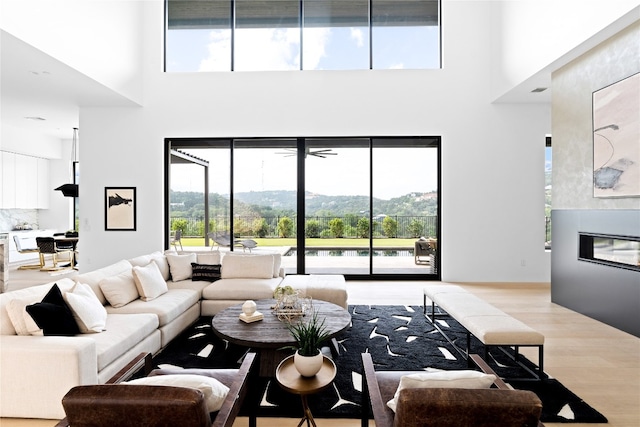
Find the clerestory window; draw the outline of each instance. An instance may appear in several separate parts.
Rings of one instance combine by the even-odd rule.
[[[166,0],[165,71],[172,72],[307,70],[410,69],[436,69],[441,67],[440,41],[440,0]]]

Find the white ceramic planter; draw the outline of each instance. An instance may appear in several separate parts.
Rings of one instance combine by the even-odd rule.
[[[301,376],[306,377],[313,377],[319,372],[322,367],[323,363],[323,355],[318,349],[318,354],[314,356],[302,356],[296,351],[294,358],[294,365],[297,370]]]

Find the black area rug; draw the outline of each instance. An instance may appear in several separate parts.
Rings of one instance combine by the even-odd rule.
[[[321,393],[309,397],[309,404],[315,418],[361,418],[362,376],[361,352],[370,352],[377,370],[419,370],[429,367],[451,370],[456,369],[467,369],[467,363],[431,324],[425,318],[421,306],[375,306],[359,305],[348,307],[352,317],[352,327],[338,338],[340,355],[334,359],[339,372],[333,385]],[[531,381],[531,375],[498,350],[491,352],[489,364],[502,378],[507,377],[514,388],[530,390],[536,393],[543,402],[542,421],[556,423],[607,423],[606,418],[553,378],[547,378],[541,381]],[[186,368],[238,367],[247,349],[232,345],[217,338],[211,329],[211,318],[202,318],[192,327],[178,337],[161,353],[154,358],[154,365],[171,365]],[[257,417],[302,417],[302,410],[299,398],[283,391],[273,379],[255,379],[250,388],[250,393],[240,414],[257,413]],[[466,334],[461,326],[448,317],[439,323],[453,337],[460,341],[462,347],[466,346]],[[472,340],[472,352],[483,354],[482,345],[476,340]],[[532,369],[536,367],[525,358],[521,357]],[[260,408],[255,410],[256,401]]]

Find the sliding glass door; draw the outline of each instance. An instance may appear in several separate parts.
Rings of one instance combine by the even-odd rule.
[[[438,279],[440,172],[439,137],[334,137],[324,138],[167,139],[167,207],[166,212],[168,231],[183,229],[183,245],[218,246],[218,250],[250,251],[254,253],[281,253],[286,274],[340,274],[355,278],[399,278]],[[243,242],[256,243],[250,250]],[[225,237],[219,242],[212,238],[219,235]]]
[[[369,274],[369,242],[368,235],[359,234],[357,229],[359,220],[368,216],[370,200],[370,185],[369,138],[364,139],[307,139],[304,155],[305,179],[305,273],[320,274]]]

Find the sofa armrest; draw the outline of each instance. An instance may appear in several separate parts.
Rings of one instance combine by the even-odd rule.
[[[363,399],[362,406],[363,414],[361,422],[363,427],[368,426],[369,406],[369,399],[376,427],[392,427],[393,421],[386,410],[386,404],[383,400],[378,383],[372,359],[370,353],[364,353],[361,355],[363,363],[363,370],[365,383],[363,386],[363,391],[362,395]]]
[[[215,419],[212,427],[231,427],[240,409],[240,407],[248,391],[248,377],[252,366],[255,360],[256,353],[251,352],[246,354],[244,361],[240,367],[236,378],[230,388],[227,396]]]
[[[0,390],[11,390],[2,394],[0,401],[0,417],[9,417],[59,419],[65,416],[61,403],[62,398],[69,389],[79,384],[94,384],[98,382],[96,345],[92,339],[83,337],[33,336],[8,336],[0,336]]]

